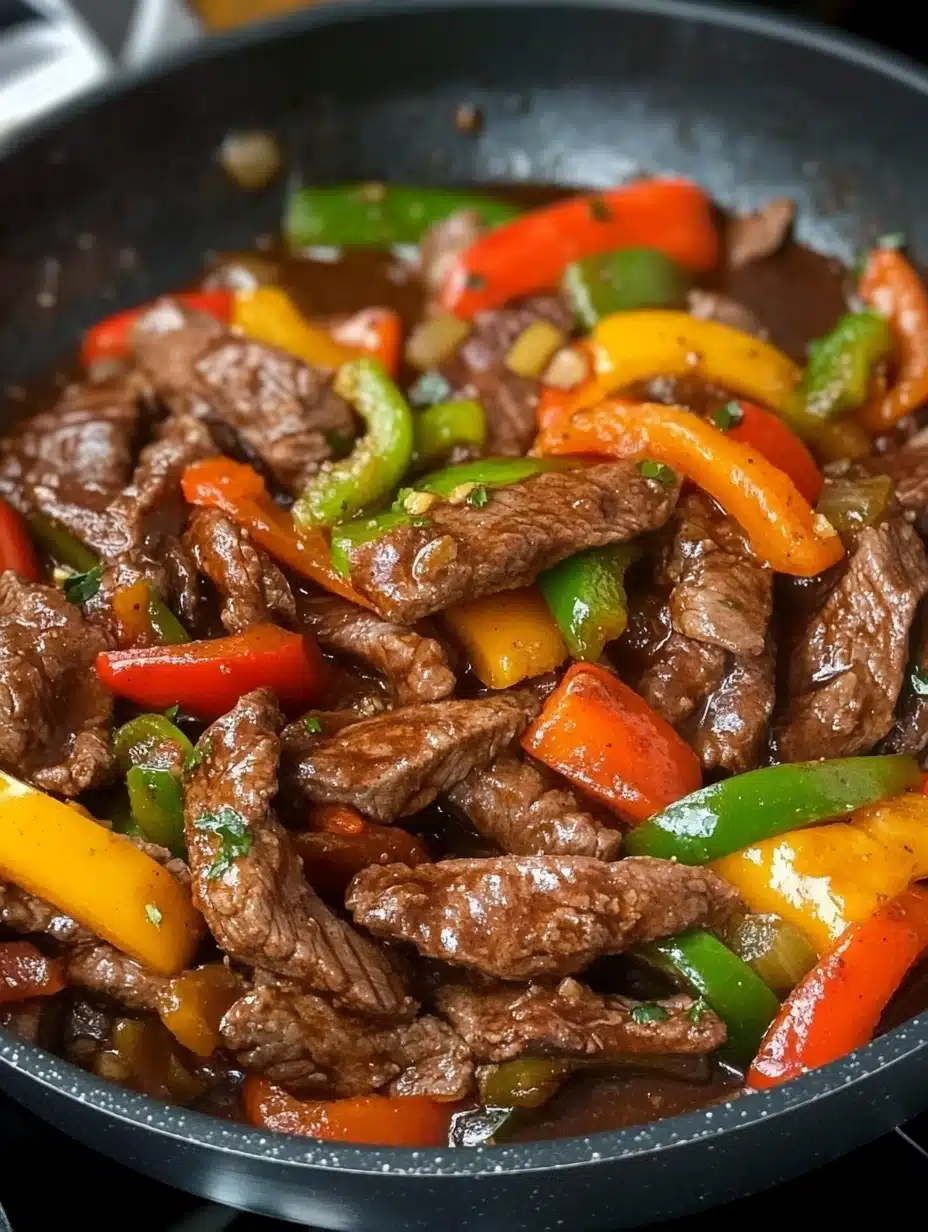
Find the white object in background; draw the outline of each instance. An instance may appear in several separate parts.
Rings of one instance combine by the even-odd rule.
[[[137,5],[135,16],[129,32],[122,56],[122,63],[127,67],[136,67],[148,61],[177,50],[201,37],[203,29],[182,0],[142,0]]]

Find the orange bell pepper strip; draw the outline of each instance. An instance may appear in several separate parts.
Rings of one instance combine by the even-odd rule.
[[[776,415],[750,402],[739,400],[719,409],[712,421],[731,439],[757,451],[769,462],[788,475],[804,499],[813,507],[817,504],[825,481],[815,459],[805,444],[787,424]]]
[[[398,826],[386,826],[369,821],[347,805],[318,805],[313,808],[310,819],[312,830],[293,834],[295,845],[302,859],[307,879],[318,892],[343,903],[345,889],[356,873],[374,864],[402,863],[412,867],[430,860],[429,853],[422,840]]]
[[[0,573],[11,569],[26,581],[38,581],[41,577],[41,570],[25,519],[0,496]]]
[[[402,323],[398,314],[388,308],[375,308],[361,310],[330,328],[332,339],[355,355],[367,355],[379,360],[389,375],[395,379],[399,373],[402,343]]]
[[[901,419],[928,401],[928,291],[915,269],[900,251],[890,248],[876,248],[870,253],[858,290],[865,303],[888,318],[892,329],[898,361],[896,380],[884,397],[870,400],[861,411],[861,420],[866,428],[875,433],[887,432]]]
[[[59,960],[47,957],[32,943],[27,941],[0,942],[0,1005],[29,998],[55,995],[65,987],[63,968]]]
[[[244,1110],[250,1125],[267,1130],[335,1141],[355,1142],[388,1146],[422,1147],[447,1145],[453,1105],[439,1103],[421,1096],[397,1097],[374,1095],[332,1100],[300,1100],[264,1079],[249,1074],[244,1081],[242,1092]]]
[[[826,520],[815,514],[789,477],[751,448],[728,437],[717,428],[680,407],[609,399],[593,409],[578,412],[539,435],[535,450],[543,455],[556,454],[602,455],[620,458],[647,458],[668,465],[705,490],[744,528],[756,554],[776,571],[797,576],[815,576],[843,557],[844,548],[838,535]]]
[[[928,889],[915,885],[883,906],[866,920],[847,929],[834,949],[810,971],[788,997],[764,1037],[748,1075],[747,1087],[755,1090],[769,1088],[842,1057],[871,1040],[884,1009],[909,970],[928,947]]]
[[[574,260],[630,246],[654,247],[693,273],[706,273],[718,263],[719,243],[711,203],[701,187],[682,179],[653,179],[602,192],[571,197],[526,214],[484,233],[454,261],[438,297],[444,310],[467,321],[483,310],[498,307],[508,300],[556,286],[565,267]]]
[[[700,763],[695,753],[662,717],[614,674],[594,664],[574,663],[548,699],[539,717],[521,737],[524,749],[628,821],[641,822],[701,786]]]
[[[124,359],[131,353],[131,341],[132,333],[138,321],[151,304],[144,304],[132,309],[110,316],[88,330],[84,337],[81,349],[81,361],[85,367],[97,361],[108,359]],[[231,321],[236,292],[228,290],[181,292],[173,297],[184,307],[207,315],[226,323]]]
[[[568,651],[557,625],[537,587],[530,587],[514,591],[508,591],[461,603],[445,610],[441,618],[452,636],[461,643],[479,680],[488,688],[505,689],[519,682],[554,670],[568,658]]]
[[[219,1026],[229,1007],[245,992],[245,984],[241,976],[221,962],[213,962],[195,969],[182,972],[158,991],[156,1005],[162,1022],[182,1045],[198,1056],[207,1057],[223,1045]]]
[[[332,564],[329,540],[322,530],[311,528],[298,528],[292,517],[277,506],[268,493],[263,479],[253,468],[220,456],[203,460],[188,467],[182,476],[182,490],[188,503],[218,510],[246,529],[257,544],[299,574],[314,581],[327,590],[369,609],[372,605],[357,593]]]

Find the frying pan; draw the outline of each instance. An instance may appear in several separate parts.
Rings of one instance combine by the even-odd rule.
[[[0,375],[10,385],[49,365],[97,318],[190,278],[207,250],[247,246],[279,220],[283,185],[255,197],[233,189],[217,168],[212,154],[228,129],[272,127],[287,145],[290,166],[312,181],[390,178],[406,182],[545,181],[604,186],[639,173],[677,171],[697,178],[723,203],[743,210],[777,194],[798,200],[800,240],[844,258],[879,231],[903,229],[923,259],[928,252],[928,177],[922,139],[928,128],[928,78],[910,65],[821,30],[736,10],[665,0],[468,0],[383,0],[325,7],[217,41],[96,96],[26,133],[5,155],[0,176]],[[0,1033],[0,1083],[10,1094],[70,1134],[140,1171],[214,1200],[331,1229],[532,1230],[629,1227],[686,1213],[781,1181],[875,1137],[928,1105],[928,1015],[922,1015],[840,1062],[776,1090],[640,1128],[569,1139],[464,1151],[375,1149],[267,1135],[137,1096]],[[487,125],[478,138],[454,131],[454,107],[465,99],[482,107]]]

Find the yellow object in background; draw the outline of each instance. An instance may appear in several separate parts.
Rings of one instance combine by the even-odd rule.
[[[355,352],[336,343],[328,332],[308,322],[287,294],[278,287],[260,286],[253,289],[236,292],[231,322],[250,338],[284,350],[297,357],[310,366],[333,371],[355,356]]]
[[[228,30],[261,20],[291,12],[309,6],[315,0],[194,0],[194,6],[207,26],[214,30]]]
[[[462,644],[480,681],[489,688],[503,689],[529,678],[554,670],[568,657],[567,648],[542,596],[534,586],[524,589],[499,593],[460,604],[446,610],[442,616],[449,630]]]

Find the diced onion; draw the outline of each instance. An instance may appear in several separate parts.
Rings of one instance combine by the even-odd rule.
[[[425,370],[440,364],[453,353],[470,332],[469,324],[449,315],[441,315],[422,322],[411,332],[405,348],[405,356],[408,363],[419,370]]]
[[[542,376],[542,380],[545,385],[562,390],[572,390],[588,378],[590,374],[589,364],[586,358],[576,347],[568,346],[559,349],[549,363]]]
[[[565,335],[549,322],[540,320],[531,323],[515,340],[506,356],[505,363],[507,368],[515,374],[528,378],[539,377],[555,353],[565,342]]]
[[[231,179],[240,187],[247,190],[257,190],[269,184],[279,173],[282,163],[282,157],[280,147],[274,135],[264,131],[256,130],[247,132],[229,133],[220,146],[218,157],[220,164]]]

